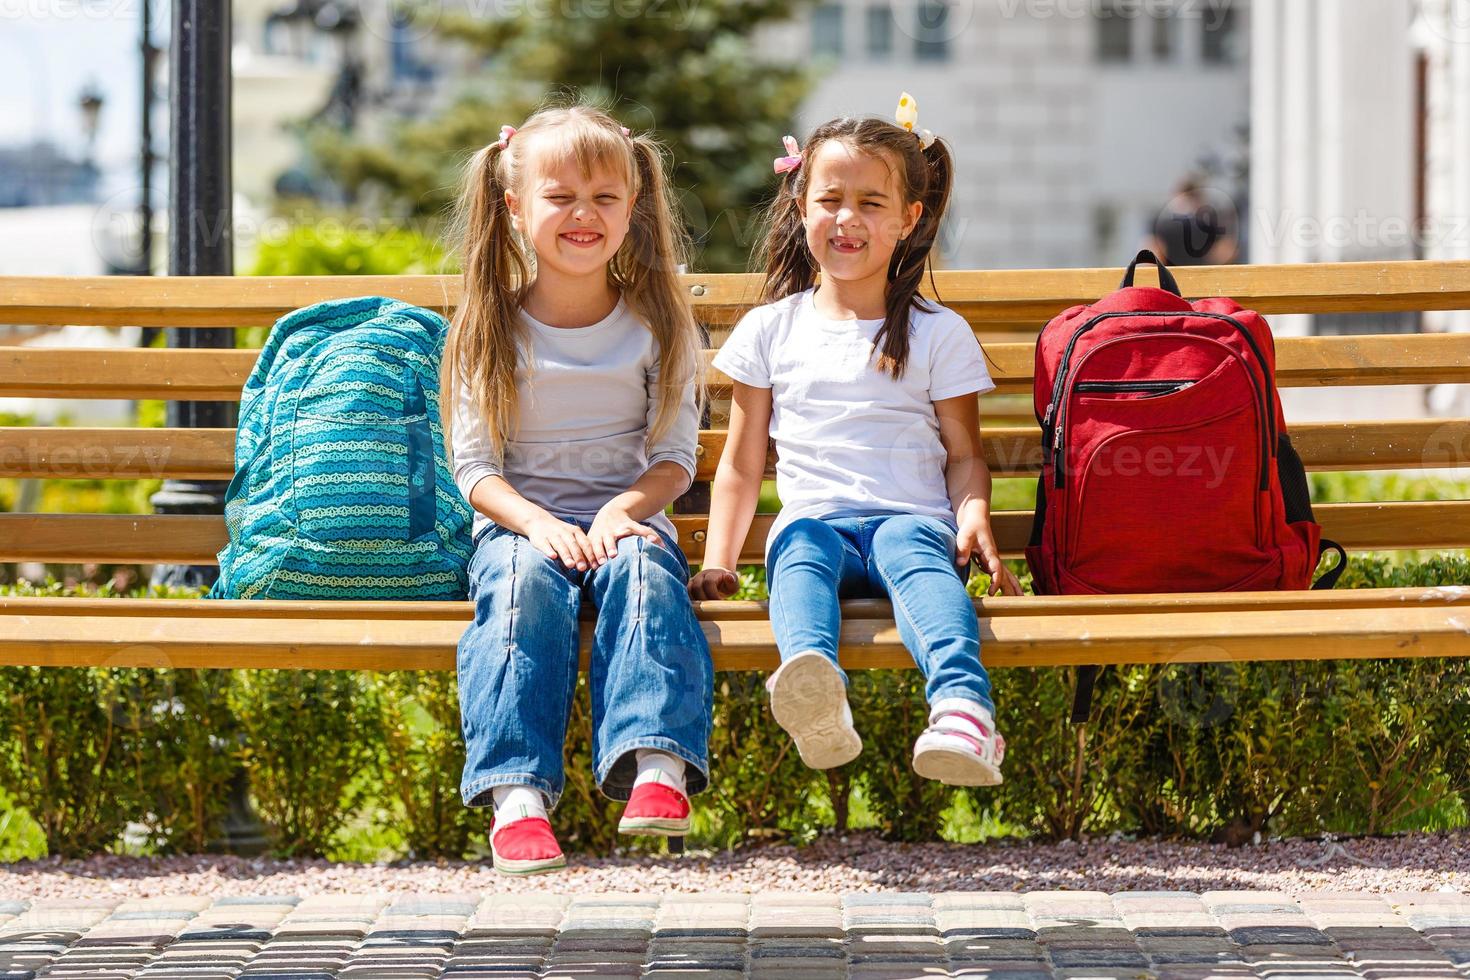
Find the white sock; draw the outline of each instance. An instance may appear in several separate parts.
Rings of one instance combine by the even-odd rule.
[[[941,731],[947,730],[964,734],[983,742],[995,734],[995,724],[990,711],[978,702],[965,698],[952,697],[942,698],[934,703],[931,708],[930,723],[935,729]],[[962,712],[979,720],[989,731],[983,731],[967,717],[956,714],[949,714],[938,717],[945,712]]]
[[[548,818],[544,797],[540,791],[525,785],[501,785],[492,788],[495,829],[506,823],[530,817]]]
[[[685,761],[669,753],[654,749],[637,749],[635,755],[637,763],[637,773],[634,783],[634,787],[650,782],[655,782],[670,786],[682,794],[686,794],[685,783]]]

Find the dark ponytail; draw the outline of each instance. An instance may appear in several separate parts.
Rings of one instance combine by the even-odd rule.
[[[806,191],[809,163],[822,143],[836,139],[864,153],[884,155],[897,164],[905,206],[920,201],[924,209],[913,229],[896,247],[889,266],[884,322],[873,340],[880,369],[898,379],[906,368],[909,350],[909,317],[913,309],[932,313],[934,307],[918,293],[950,199],[953,182],[953,158],[946,143],[936,137],[926,150],[916,135],[893,123],[873,118],[839,118],[816,128],[802,150],[802,166],[784,174],[778,194],[765,213],[765,230],[757,256],[765,275],[762,302],[772,302],[813,287],[819,270],[807,244],[799,205]]]
[[[811,288],[816,278],[817,264],[806,244],[805,230],[799,203],[805,191],[804,174],[810,154],[804,151],[804,165],[784,175],[776,198],[766,211],[763,235],[759,253],[765,276],[761,302],[769,303]]]
[[[915,197],[923,203],[923,210],[915,226],[896,248],[890,263],[885,308],[885,322],[875,337],[874,346],[880,351],[879,367],[895,378],[901,377],[906,367],[909,349],[908,321],[911,308],[932,313],[933,307],[919,293],[926,270],[930,268],[930,256],[938,240],[941,223],[948,206],[953,182],[953,161],[946,142],[936,137],[927,149],[920,148],[917,138],[900,129],[914,141],[913,154],[918,156],[925,179],[922,192]]]

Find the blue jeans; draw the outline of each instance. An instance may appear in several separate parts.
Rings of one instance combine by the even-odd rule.
[[[616,557],[599,568],[580,571],[545,555],[525,537],[492,523],[477,539],[468,571],[474,619],[457,646],[457,670],[462,729],[467,751],[460,792],[466,806],[491,805],[491,787],[524,784],[540,790],[554,808],[564,788],[563,750],[579,663],[579,612],[585,597],[598,611],[589,654],[594,776],[601,791],[611,799],[628,800],[636,773],[635,749],[658,749],[687,762],[687,788],[692,795],[708,786],[707,746],[711,724],[713,673],[708,644],[686,592],[690,568],[678,545],[664,537],[665,548],[633,536],[618,540]]]
[[[890,598],[900,636],[926,680],[926,697],[931,704],[944,697],[964,697],[994,710],[989,678],[979,658],[980,643],[977,617],[961,571],[955,564],[956,533],[938,518],[908,515],[878,515],[866,517],[797,520],[781,530],[767,554],[770,618],[782,660],[804,651],[822,652],[836,664],[840,623],[839,598]]]

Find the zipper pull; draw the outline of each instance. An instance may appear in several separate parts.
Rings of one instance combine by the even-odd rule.
[[[1054,487],[1059,489],[1063,487],[1065,482],[1064,471],[1065,459],[1063,455],[1063,431],[1058,424],[1055,430],[1051,445],[1054,468]]]
[[[1051,426],[1055,402],[1049,402],[1041,422],[1042,434],[1042,443],[1044,458],[1044,462],[1050,462],[1051,456],[1051,448],[1050,441],[1052,432]]]

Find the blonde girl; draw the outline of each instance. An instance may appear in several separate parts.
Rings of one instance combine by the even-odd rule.
[[[458,646],[457,665],[466,760],[460,789],[466,806],[495,806],[491,847],[497,869],[525,875],[561,867],[565,861],[548,819],[564,787],[563,748],[579,660],[579,613],[585,599],[598,611],[589,654],[594,778],[605,796],[628,801],[618,826],[622,833],[672,835],[688,832],[690,795],[707,787],[712,677],[709,650],[686,593],[689,568],[664,509],[693,481],[697,437],[700,335],[677,277],[686,244],[670,202],[662,151],[651,137],[631,134],[600,109],[577,105],[542,109],[473,155],[457,215],[463,246],[463,293],[447,343],[444,371],[456,483],[476,512],[469,586],[475,615]]]

